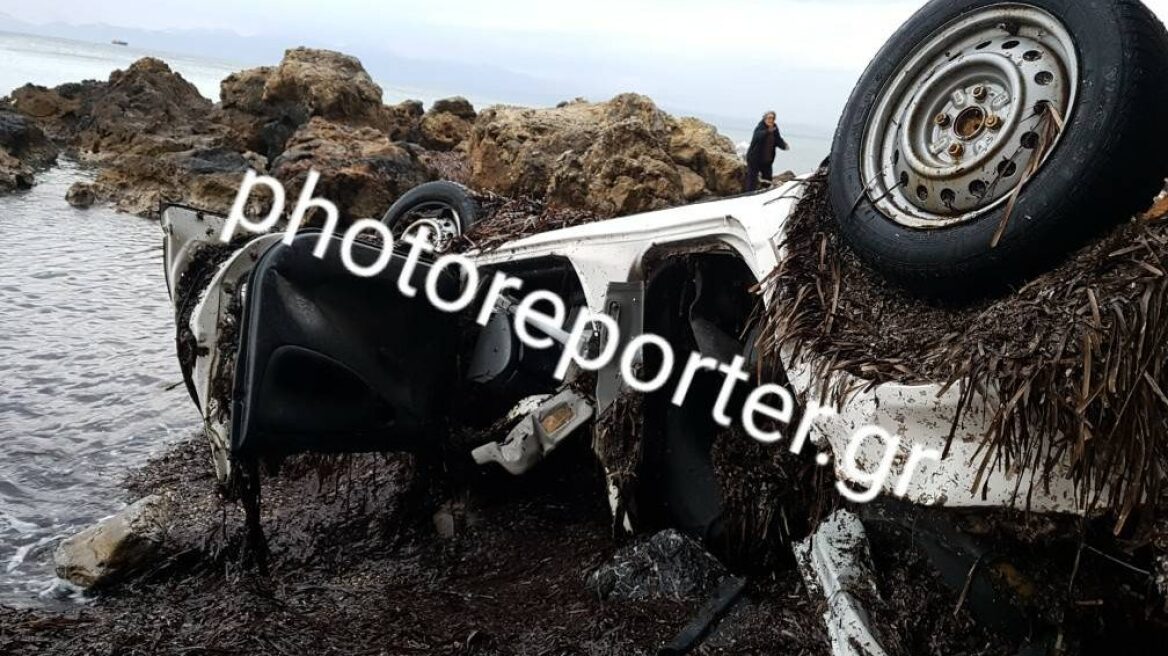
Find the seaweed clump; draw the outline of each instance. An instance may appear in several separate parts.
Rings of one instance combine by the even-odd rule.
[[[1121,528],[1144,499],[1160,499],[1168,471],[1168,293],[1168,224],[1134,221],[1123,224],[1066,258],[1060,265],[1006,295],[955,306],[912,297],[865,266],[841,239],[827,199],[825,171],[805,182],[805,194],[787,223],[781,262],[765,285],[772,297],[759,346],[770,357],[809,364],[823,399],[842,405],[855,391],[887,382],[933,382],[960,388],[961,398],[949,437],[951,441],[962,418],[985,411],[989,419],[978,466],[982,474],[991,467],[1038,472],[1036,483],[1067,474],[1075,481],[1082,506],[1114,510]],[[1057,473],[1062,462],[1070,462],[1069,474]]]

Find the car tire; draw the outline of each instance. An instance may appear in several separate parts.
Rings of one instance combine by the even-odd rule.
[[[393,203],[381,220],[389,229],[395,239],[399,239],[419,225],[424,225],[436,233],[435,250],[440,253],[448,250],[455,239],[466,233],[479,219],[480,209],[467,188],[460,184],[448,181],[436,181],[422,184],[409,190]]]
[[[1161,21],[1136,0],[1025,0],[1004,5],[998,0],[932,0],[893,35],[860,78],[846,106],[834,138],[828,182],[830,203],[844,241],[872,268],[914,292],[933,297],[955,298],[993,293],[1053,266],[1058,260],[1104,230],[1131,217],[1151,202],[1168,172],[1168,98],[1160,89],[1168,76],[1168,36]],[[1057,94],[1065,94],[1063,122],[1041,114],[1059,103]],[[895,98],[888,98],[917,74],[921,83]],[[994,87],[993,78],[1022,81],[1020,88]],[[962,35],[961,29],[986,29],[985,41],[971,45],[978,32]],[[1046,25],[1044,16],[1054,18],[1064,31],[1030,26]],[[1039,162],[1029,176],[1024,166],[1028,157]],[[1069,47],[1059,48],[1059,35],[1070,36]],[[998,118],[989,124],[997,103],[1003,107]],[[1028,102],[1055,93],[1055,101]],[[991,75],[979,88],[975,75]],[[936,174],[948,165],[951,177]]]

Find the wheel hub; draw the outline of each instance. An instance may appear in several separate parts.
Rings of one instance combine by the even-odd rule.
[[[430,233],[430,241],[436,253],[444,253],[450,249],[455,239],[461,235],[461,225],[459,216],[456,210],[445,203],[433,202],[420,205],[416,208],[411,210],[403,222],[406,226],[399,235],[394,235],[397,240],[407,235],[416,234],[421,227],[425,227]]]
[[[906,227],[937,228],[967,221],[1001,204],[1022,181],[1022,175],[1034,157],[1046,157],[1051,148],[1039,149],[1041,132],[1051,110],[1068,119],[1077,92],[1078,62],[1071,36],[1056,18],[1030,5],[1002,4],[976,11],[941,29],[901,65],[877,100],[863,140],[862,167],[869,196],[884,215]]]

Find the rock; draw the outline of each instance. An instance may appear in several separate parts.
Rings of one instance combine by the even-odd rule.
[[[82,115],[82,98],[88,95],[89,90],[104,83],[92,81],[84,84],[69,84],[53,89],[27,84],[11,92],[12,105],[16,110],[33,119],[41,126],[49,137],[59,140],[71,139],[76,131],[76,126]]]
[[[410,188],[435,178],[434,172],[420,160],[414,152],[390,141],[384,133],[369,127],[357,127],[334,123],[315,116],[292,136],[284,153],[271,164],[271,174],[285,185],[290,204],[297,198],[310,169],[316,169],[321,176],[313,196],[325,198],[336,204],[342,216],[349,220],[364,218],[380,218],[396,198]]]
[[[167,202],[182,203],[221,213],[229,211],[244,175],[252,163],[244,155],[230,150],[213,148],[162,154],[158,156],[128,155],[108,164],[98,175],[93,186],[98,200],[112,202],[117,210],[143,216],[156,217],[161,204]],[[252,209],[264,209],[260,206]]]
[[[338,124],[386,129],[389,122],[389,111],[382,105],[382,89],[374,83],[357,58],[333,51],[304,48],[286,50],[283,60],[278,66],[253,68],[228,76],[220,85],[221,103],[215,114],[215,121],[228,129],[232,145],[238,150],[251,150],[273,161],[283,152],[293,134],[312,117],[321,117]]]
[[[337,52],[300,47],[288,50],[279,66],[272,70],[263,88],[262,102],[268,106],[291,105],[303,108],[309,117],[320,117],[345,124],[381,127],[384,118],[381,87],[374,83],[357,58]]]
[[[745,169],[730,140],[718,134],[714,128],[696,119],[676,119],[658,109],[648,97],[626,93],[601,104],[577,100],[545,110],[502,106],[489,107],[478,115],[468,142],[472,181],[478,187],[506,195],[531,195],[604,215],[623,214],[662,208],[706,195],[726,195],[741,192]],[[695,179],[678,168],[680,164],[703,180],[703,190],[699,194]]]
[[[389,137],[392,141],[399,141],[418,142],[420,138],[420,123],[424,114],[422,102],[417,100],[407,100],[395,105],[385,107],[386,121],[386,130]]]
[[[399,123],[405,123],[410,129],[405,132],[411,141],[416,141],[428,149],[444,152],[454,150],[464,143],[469,136],[476,116],[476,112],[470,102],[462,97],[454,97],[435,101],[431,109],[419,117],[408,112],[421,111],[421,105],[398,106],[392,110],[395,120]]]
[[[24,114],[9,110],[0,110],[0,149],[34,169],[45,168],[55,163],[58,152],[56,147],[34,121]]]
[[[681,176],[669,156],[654,139],[649,128],[636,118],[630,118],[604,128],[594,142],[579,158],[567,153],[556,160],[547,194],[548,200],[564,206],[581,208],[606,216],[624,215],[678,205],[683,201]]]
[[[472,122],[449,113],[439,113],[432,110],[424,115],[419,124],[420,144],[427,148],[439,151],[452,151],[469,137],[472,127]]]
[[[239,71],[229,75],[220,82],[220,108],[228,110],[237,110],[244,113],[254,115],[260,115],[266,112],[270,107],[264,103],[264,90],[275,67],[266,66]]]
[[[797,178],[796,174],[792,171],[788,170],[776,175],[772,179],[772,185],[777,186],[793,181]]]
[[[725,567],[694,540],[675,530],[671,529],[655,534],[646,540],[623,547],[613,557],[611,561],[592,572],[587,578],[586,587],[601,599],[634,600],[659,599],[682,601],[707,597],[728,573]]]
[[[169,512],[167,503],[160,496],[150,496],[138,501],[116,515],[63,541],[54,554],[56,572],[59,577],[84,588],[90,588],[108,585],[144,566],[161,548],[166,538]]]
[[[6,193],[17,190],[31,188],[34,183],[34,171],[23,162],[4,151],[0,149],[0,193]]]
[[[91,207],[96,200],[97,196],[94,183],[86,182],[76,182],[71,185],[67,191],[65,199],[71,206],[82,209]]]
[[[705,180],[695,172],[687,167],[678,165],[677,169],[681,180],[683,198],[687,201],[692,201],[701,198],[705,192],[706,184]]]
[[[710,194],[718,196],[734,195],[744,191],[745,164],[736,151],[733,141],[717,132],[716,128],[696,118],[686,117],[677,120],[672,127],[669,150],[675,162],[689,168],[702,177]]]
[[[461,119],[472,122],[476,119],[477,116],[473,106],[466,98],[459,96],[436,100],[430,109],[430,113],[437,114],[449,114]]]
[[[57,148],[48,139],[42,130],[27,115],[7,109],[0,109],[0,193],[32,187],[36,170],[45,168],[55,162],[57,155]]]
[[[159,59],[147,57],[138,60],[125,70],[114,71],[104,86],[79,88],[80,118],[72,142],[78,151],[100,160],[120,157],[125,154],[154,155],[185,150],[213,142],[217,135],[210,122],[212,102],[198,93],[197,88]]]
[[[264,91],[274,67],[260,67],[232,73],[220,83],[220,105],[216,110],[213,120],[228,129],[231,145],[237,149],[256,152],[269,159],[279,155],[289,138],[297,128],[308,120],[308,109],[301,104],[293,102],[265,102]]]

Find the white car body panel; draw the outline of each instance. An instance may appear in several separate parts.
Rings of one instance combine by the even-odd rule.
[[[569,261],[580,279],[590,310],[603,313],[609,284],[644,280],[644,260],[659,249],[676,252],[714,248],[738,254],[760,282],[770,275],[779,261],[783,227],[802,194],[799,180],[769,191],[591,223],[525,237],[486,252],[467,253],[481,268],[552,257]],[[959,426],[948,456],[941,462],[926,462],[911,479],[906,499],[921,504],[955,507],[1027,507],[1036,512],[1083,513],[1069,478],[1058,476],[1031,489],[1029,474],[1020,474],[998,465],[988,468],[978,486],[979,449],[989,418],[974,409]],[[873,423],[901,437],[905,445],[944,451],[957,405],[958,385],[946,391],[938,384],[912,385],[888,383],[856,393],[833,419],[820,419],[812,435],[828,442],[835,456],[837,473],[845,479],[847,474],[838,464],[855,429]],[[176,213],[167,208],[162,222],[167,234],[167,274],[171,290],[198,243],[217,240],[223,219],[208,215],[193,221],[194,212]],[[207,294],[191,318],[191,328],[208,354],[199,357],[196,368],[200,398],[205,398],[216,367],[215,337],[226,307],[226,300]],[[250,269],[249,260],[279,238],[269,234],[250,242],[247,255],[238,255],[227,263],[210,289],[218,289],[229,280],[233,288]],[[811,380],[807,363],[785,362],[797,393],[810,396],[823,382]],[[878,462],[881,445],[872,439],[861,451],[861,462]],[[224,427],[210,420],[206,402],[202,404],[205,417],[224,447],[228,442]],[[884,489],[890,493],[900,477],[896,475],[887,478]],[[904,464],[902,459],[893,465],[895,475]]]

